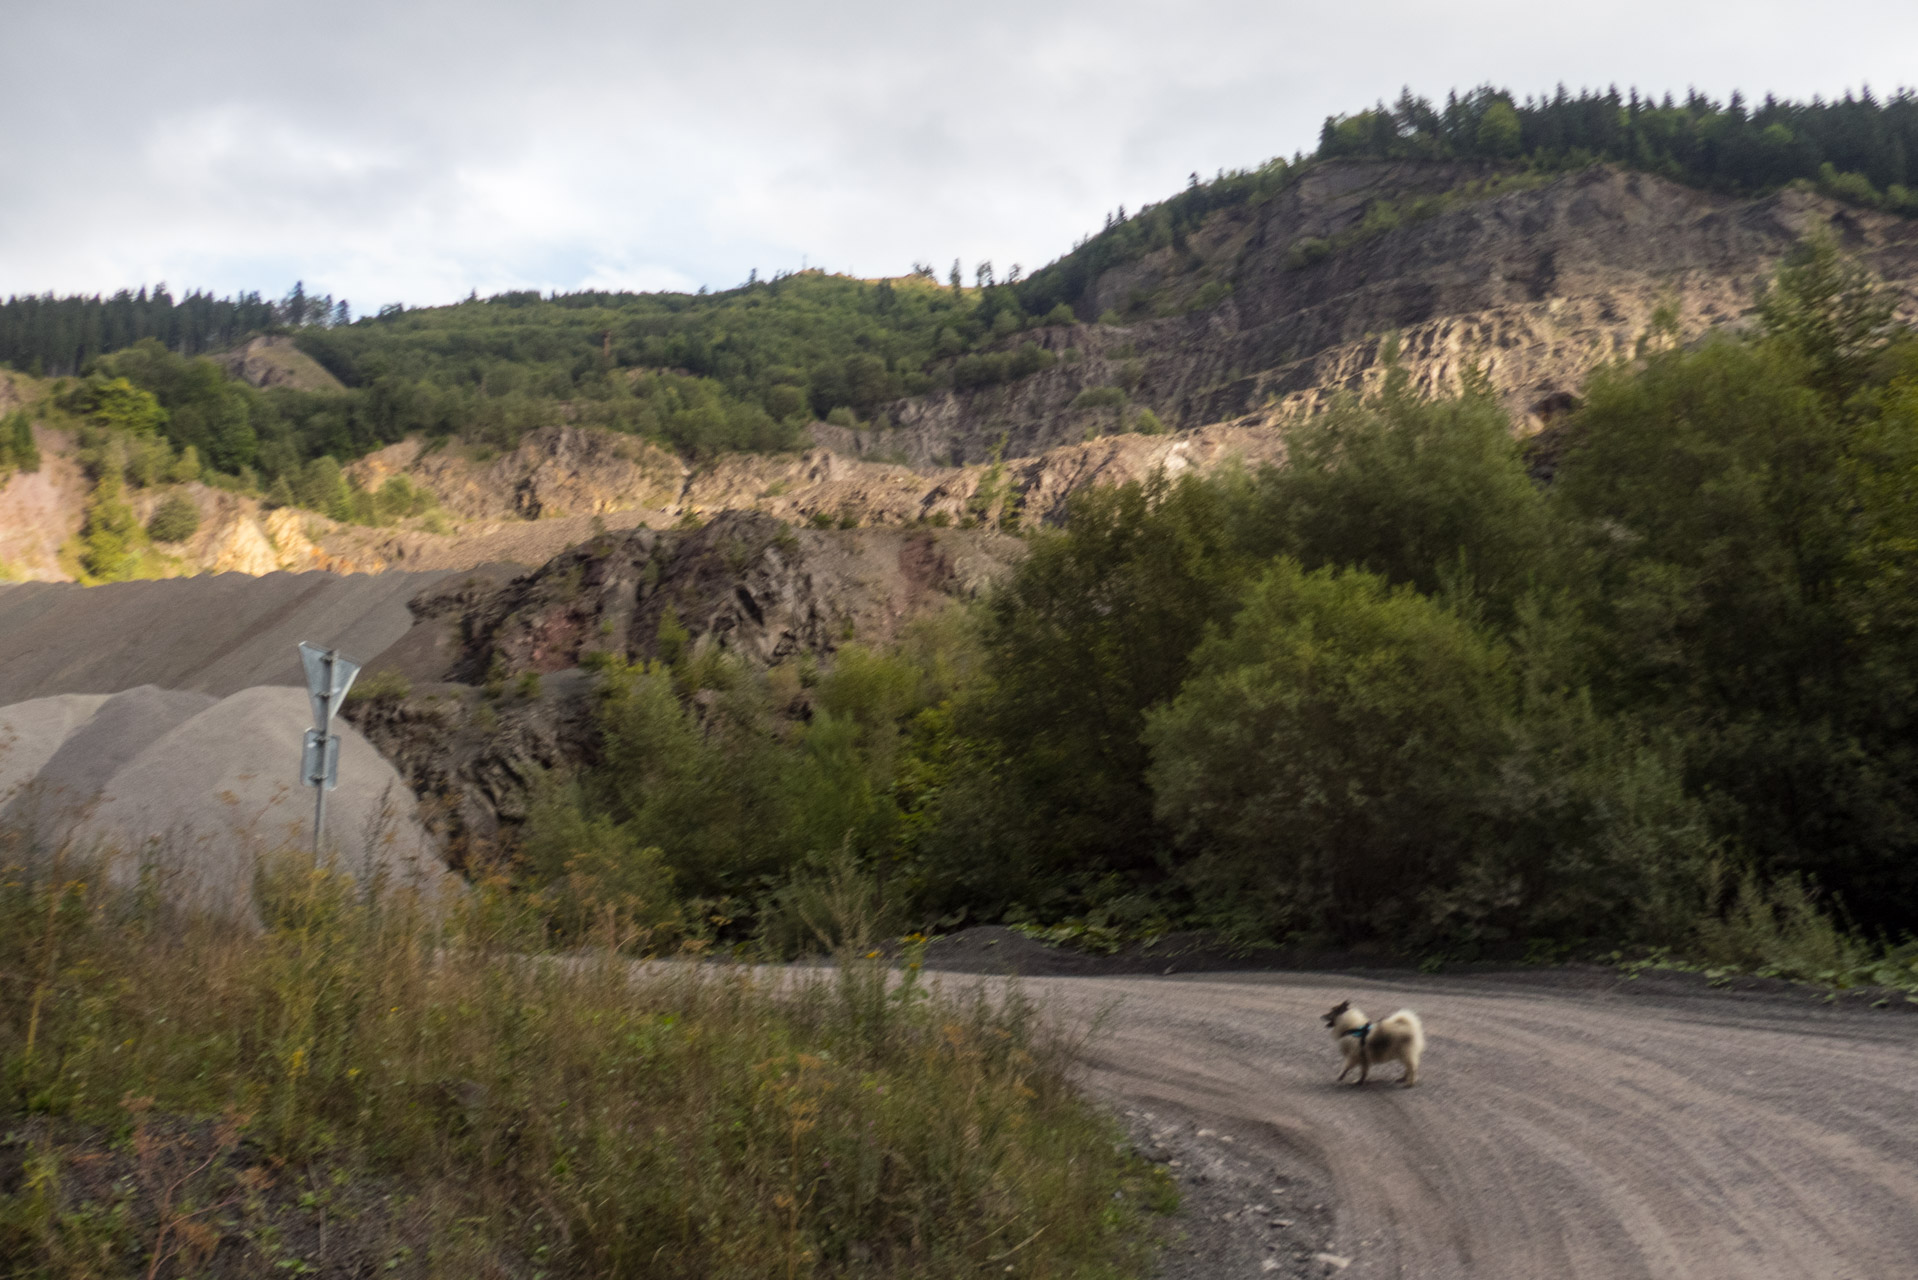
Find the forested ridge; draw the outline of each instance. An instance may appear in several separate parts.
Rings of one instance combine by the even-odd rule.
[[[641,433],[693,458],[731,450],[781,450],[799,444],[804,423],[817,419],[885,426],[885,406],[901,397],[1014,380],[1050,365],[1054,352],[1021,334],[1038,327],[1087,320],[1086,290],[1101,273],[1165,246],[1177,247],[1213,213],[1267,200],[1316,163],[1344,158],[1483,162],[1514,179],[1611,161],[1718,191],[1755,194],[1800,181],[1843,201],[1899,213],[1918,212],[1907,165],[1918,150],[1918,97],[1862,94],[1828,102],[1643,98],[1613,90],[1521,100],[1487,87],[1435,104],[1407,93],[1394,104],[1327,120],[1315,153],[1218,176],[1128,215],[1122,208],[1064,257],[1033,273],[954,261],[942,280],[927,264],[901,280],[861,281],[814,272],[782,273],[709,294],[508,293],[442,308],[385,307],[354,320],[349,303],[295,289],[284,298],[175,296],[161,286],[102,297],[15,297],[0,305],[0,362],[49,376],[98,371],[101,358],[145,340],[187,359],[231,346],[257,331],[286,331],[349,388],[327,398],[290,392],[227,395],[225,439],[161,424],[177,449],[192,443],[208,467],[263,488],[322,454],[342,461],[414,433],[509,447],[526,428],[561,420]],[[148,386],[169,415],[187,378],[168,372]],[[1207,305],[1228,290],[1219,282],[1195,300]],[[133,373],[164,365],[149,357]]]

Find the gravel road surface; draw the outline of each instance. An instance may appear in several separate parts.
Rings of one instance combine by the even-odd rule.
[[[1811,1000],[1593,980],[1550,970],[1507,978],[1282,974],[1027,979],[1027,990],[1072,1015],[1103,1015],[1090,1049],[1089,1086],[1129,1118],[1148,1154],[1172,1164],[1187,1187],[1186,1240],[1169,1251],[1165,1275],[1403,1277],[1408,1280],[1681,1277],[1733,1280],[1891,1280],[1918,1276],[1918,1018],[1903,1010],[1829,1006]],[[1340,1061],[1318,1015],[1348,997],[1375,1018],[1407,1005],[1422,1014],[1430,1043],[1417,1088],[1399,1088],[1394,1064],[1361,1088],[1333,1083]]]

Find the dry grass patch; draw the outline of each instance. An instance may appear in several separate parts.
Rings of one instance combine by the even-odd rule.
[[[19,1275],[899,1276],[1123,1276],[1144,1265],[1147,1209],[1170,1195],[1069,1085],[1071,1050],[1015,991],[948,993],[863,961],[810,981],[727,967],[669,963],[637,969],[608,946],[562,959],[526,955],[513,907],[485,889],[449,915],[361,899],[347,880],[314,870],[283,873],[265,888],[267,931],[256,934],[159,916],[73,876],[30,876],[14,868],[0,892],[0,1255],[19,1260]]]

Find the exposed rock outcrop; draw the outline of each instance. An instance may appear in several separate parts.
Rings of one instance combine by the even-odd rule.
[[[267,335],[254,338],[232,350],[211,357],[232,376],[260,388],[285,388],[308,391],[343,391],[345,387],[333,374],[297,347],[291,338],[283,335]]]
[[[685,653],[718,647],[762,668],[805,655],[824,662],[848,639],[884,644],[914,617],[979,592],[1005,575],[1025,550],[1021,540],[985,530],[921,529],[795,530],[762,513],[728,512],[699,530],[611,532],[562,554],[536,572],[512,578],[499,570],[449,575],[422,591],[410,604],[418,622],[407,636],[368,664],[370,674],[392,671],[413,680],[409,694],[370,698],[349,708],[349,719],[392,762],[421,800],[426,820],[458,860],[483,856],[495,847],[500,827],[523,818],[528,788],[541,771],[592,760],[597,750],[589,677],[578,666],[597,652],[631,660],[660,658],[669,614],[684,634]]]
[[[535,565],[587,540],[751,510],[809,528],[1027,525],[1061,520],[1072,492],[1167,470],[1279,461],[1283,423],[1321,408],[1330,395],[1375,384],[1391,351],[1419,389],[1447,392],[1474,366],[1490,379],[1522,432],[1538,431],[1574,405],[1592,368],[1630,353],[1662,309],[1673,317],[1680,341],[1747,323],[1759,284],[1802,233],[1825,226],[1903,296],[1906,319],[1918,319],[1918,222],[1859,210],[1793,189],[1757,201],[1723,196],[1603,165],[1551,179],[1474,164],[1323,162],[1264,203],[1219,210],[1181,242],[1109,270],[1088,284],[1080,313],[1116,315],[1121,323],[1051,325],[1011,336],[1009,343],[1037,342],[1058,357],[1053,367],[1002,386],[936,393],[886,407],[897,427],[877,431],[813,424],[813,449],[801,455],[738,455],[695,466],[637,438],[557,423],[534,431],[503,455],[457,444],[399,443],[353,464],[349,472],[368,489],[399,475],[436,493],[443,511],[387,529],[342,525],[306,511],[265,511],[255,499],[188,485],[201,511],[201,531],[175,554],[178,571],[465,569],[496,561]],[[58,548],[79,529],[86,486],[54,432],[39,476],[13,476],[0,493],[0,561],[14,577],[64,578]],[[307,360],[282,339],[261,339],[232,354],[255,361]],[[1139,434],[1148,408],[1169,434]],[[4,375],[0,387],[20,401],[19,375]],[[131,496],[143,520],[158,496]]]
[[[500,585],[471,575],[453,575],[415,598],[411,607],[421,622],[459,640],[438,678],[472,684],[525,672],[551,673],[576,666],[596,652],[631,660],[659,657],[661,628],[670,612],[692,646],[717,645],[764,667],[803,653],[826,659],[845,638],[884,644],[910,618],[943,601],[971,596],[1003,577],[1025,552],[1019,539],[982,530],[794,529],[763,513],[729,511],[698,530],[611,532],[563,553],[538,570]]]
[[[592,677],[573,670],[545,680],[536,696],[515,692],[493,700],[469,685],[445,684],[423,687],[405,697],[370,698],[349,707],[345,716],[396,770],[419,800],[419,813],[454,868],[471,871],[498,850],[501,827],[524,819],[531,786],[544,771],[573,767],[597,753],[597,734],[592,712]]]
[[[1000,387],[940,393],[887,406],[892,431],[843,433],[833,445],[856,456],[889,456],[920,466],[1032,455],[1116,424],[1118,409],[1078,404],[1083,390],[1116,386],[1174,430],[1233,420],[1266,425],[1314,408],[1335,389],[1359,389],[1378,376],[1385,335],[1397,334],[1400,359],[1424,390],[1452,390],[1468,363],[1484,369],[1520,426],[1538,426],[1536,405],[1579,390],[1594,366],[1631,350],[1659,307],[1674,307],[1683,340],[1745,319],[1759,284],[1803,233],[1822,225],[1904,296],[1907,318],[1918,317],[1918,221],[1850,208],[1796,189],[1754,201],[1704,192],[1602,164],[1537,185],[1470,164],[1323,163],[1265,204],[1218,211],[1180,250],[1168,248],[1103,274],[1089,288],[1081,314],[1121,313],[1125,323],[1047,328],[1017,336],[1067,357],[1051,369]],[[1438,200],[1439,210],[1369,236],[1360,230],[1374,208],[1410,208],[1420,196]],[[1209,282],[1231,292],[1211,308],[1175,315]]]
[[[376,488],[390,476],[400,473],[430,489],[449,512],[467,521],[534,520],[629,511],[646,512],[661,522],[676,515],[688,468],[679,458],[638,437],[568,426],[548,426],[528,433],[516,448],[494,458],[454,444],[433,449],[417,439],[388,447],[348,468],[367,488]]]

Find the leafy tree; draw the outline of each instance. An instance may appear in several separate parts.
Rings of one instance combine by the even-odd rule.
[[[1489,104],[1479,120],[1475,137],[1476,148],[1482,154],[1502,159],[1518,157],[1522,149],[1522,132],[1520,119],[1516,111],[1508,101],[1496,100]]]
[[[1555,573],[1555,531],[1543,496],[1527,474],[1507,417],[1484,379],[1471,376],[1459,396],[1427,400],[1412,389],[1404,369],[1394,366],[1377,395],[1340,400],[1326,413],[1298,424],[1287,436],[1287,465],[1264,478],[1263,517],[1280,526],[1265,536],[1266,545],[1288,547],[1309,567],[1354,565],[1432,595],[1446,589],[1475,598],[1506,621],[1531,582]]]
[[[1560,468],[1557,497],[1591,534],[1587,568],[1578,578],[1592,628],[1594,689],[1608,705],[1658,717],[1684,735],[1689,787],[1719,797],[1720,821],[1765,874],[1810,873],[1841,894],[1862,921],[1879,925],[1918,916],[1918,794],[1911,784],[1908,698],[1917,659],[1888,600],[1902,570],[1899,457],[1910,457],[1892,395],[1865,418],[1832,399],[1855,375],[1794,335],[1834,332],[1831,325],[1794,323],[1763,344],[1725,341],[1655,356],[1641,374],[1621,369],[1595,378],[1577,422],[1580,443]]]
[[[338,462],[330,456],[321,456],[308,463],[293,486],[297,504],[311,510],[328,514],[343,509],[348,497],[346,481]]]
[[[972,818],[1003,834],[998,844],[972,853],[953,851],[973,891],[1004,904],[1088,883],[1109,872],[1146,873],[1168,842],[1153,818],[1140,734],[1147,708],[1174,695],[1185,678],[1190,653],[1208,625],[1230,616],[1250,560],[1237,540],[1249,486],[1244,480],[1217,482],[1160,479],[1075,496],[1065,532],[1041,537],[1010,583],[992,599],[982,641],[989,682],[962,722],[990,744],[985,775],[977,775]]]
[[[184,447],[169,469],[167,479],[174,483],[187,483],[200,479],[202,468],[197,449],[190,444]]]
[[[101,582],[117,581],[131,575],[138,566],[138,540],[141,532],[138,520],[123,498],[123,483],[117,468],[110,468],[101,474],[88,501],[81,537],[80,563],[89,575]]]
[[[155,395],[134,386],[124,376],[85,385],[79,392],[79,401],[90,420],[99,426],[133,435],[149,434],[157,431],[168,417]]]
[[[1830,230],[1821,230],[1803,240],[1786,258],[1759,300],[1759,319],[1768,334],[1807,361],[1809,381],[1831,396],[1842,398],[1861,386],[1873,361],[1888,345],[1898,298],[1857,262],[1842,255]]]
[[[1230,630],[1207,638],[1192,657],[1192,675],[1169,706],[1147,714],[1144,734],[1157,813],[1198,856],[1189,875],[1214,908],[1227,916],[1249,910],[1270,933],[1325,926],[1348,938],[1421,924],[1420,896],[1455,879],[1472,846],[1479,799],[1508,748],[1512,677],[1501,650],[1469,625],[1413,590],[1360,571],[1304,571],[1295,560],[1280,560],[1252,588]]]
[[[23,411],[17,410],[0,419],[0,466],[8,466],[23,472],[30,473],[39,471],[41,458],[29,416]]]

